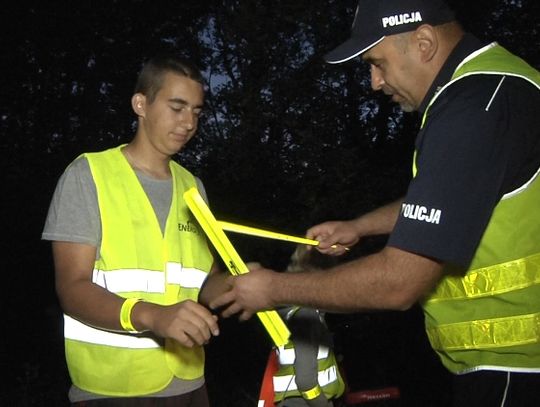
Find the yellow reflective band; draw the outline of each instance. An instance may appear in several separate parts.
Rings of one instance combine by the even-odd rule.
[[[131,313],[133,308],[137,303],[141,301],[141,299],[135,298],[127,298],[123,303],[120,312],[120,324],[124,330],[132,333],[136,333],[137,331],[132,324],[131,317]]]
[[[301,392],[303,398],[307,400],[312,400],[318,397],[321,393],[321,391],[320,386],[317,385],[311,389],[303,392]]]
[[[233,276],[249,272],[249,270],[232,245],[196,188],[191,188],[182,195],[187,205],[205,232],[211,242],[214,246],[227,267]],[[290,333],[287,327],[277,312],[273,310],[271,311],[259,311],[257,315],[268,332],[276,346],[282,346],[287,343]]]
[[[472,270],[462,277],[446,277],[433,294],[429,297],[428,302],[438,301],[452,299],[452,300],[459,299],[485,297],[525,288],[540,283],[540,255],[536,254],[528,257],[488,267]]]
[[[222,228],[223,230],[233,232],[245,234],[254,236],[267,238],[286,241],[303,244],[317,246],[319,243],[319,241],[311,239],[304,238],[270,231],[247,226],[232,223],[223,221],[218,221],[218,223]]]
[[[523,345],[531,344],[540,342],[540,313],[519,316],[480,320],[443,325],[436,328],[428,329],[427,333],[434,350],[486,349],[500,347]]]
[[[316,240],[295,236],[285,234],[262,229],[232,223],[224,221],[217,221],[223,230],[238,233],[254,236],[297,243],[315,246],[318,246],[320,242]],[[344,250],[348,251],[351,249],[348,247],[343,247]],[[334,249],[338,247],[338,245],[329,246]]]

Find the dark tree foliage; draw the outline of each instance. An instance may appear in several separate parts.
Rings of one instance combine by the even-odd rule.
[[[348,16],[353,11],[349,8],[338,8],[339,2],[274,2],[270,5],[263,1],[240,2],[227,2],[228,7],[218,8],[214,12],[212,38],[216,54],[215,64],[227,80],[213,91],[211,101],[220,108],[218,116],[226,118],[218,124],[220,131],[213,134],[225,135],[209,146],[212,151],[217,143],[216,158],[203,161],[210,194],[229,199],[212,200],[218,211],[230,216],[245,217],[248,213],[251,221],[301,232],[317,218],[321,219],[325,216],[353,216],[363,209],[351,205],[350,194],[362,202],[355,186],[367,182],[376,170],[369,165],[369,154],[381,146],[396,143],[397,128],[389,128],[390,123],[386,114],[389,109],[380,108],[369,95],[368,84],[365,80],[365,68],[352,65],[336,68],[325,64],[321,56],[336,44],[336,27],[332,24],[338,20],[343,32],[347,34]],[[364,194],[364,204],[373,204],[373,199]],[[376,120],[382,121],[382,126],[375,126]],[[234,167],[232,171],[222,171],[228,167]]]
[[[3,300],[6,313],[0,367],[11,374],[0,404],[8,406],[64,405],[68,381],[63,359],[60,312],[54,294],[50,245],[40,242],[41,229],[55,184],[66,165],[82,152],[100,150],[132,139],[135,121],[129,102],[137,73],[145,59],[161,51],[175,51],[193,59],[202,69],[208,82],[205,114],[198,135],[177,159],[204,180],[214,213],[220,218],[300,235],[314,223],[333,218],[350,218],[403,195],[407,187],[418,116],[401,113],[385,96],[371,93],[368,68],[357,60],[336,66],[325,64],[322,55],[347,38],[357,1],[331,0],[264,1],[260,0],[155,1],[145,0],[76,1],[19,1],[4,4],[0,16],[0,65],[2,76],[0,115],[0,164],[7,189],[4,210],[6,238],[4,268],[10,290]],[[240,325],[234,320],[222,322],[222,334],[209,348],[208,380],[215,406],[254,405],[269,343],[257,319]],[[496,40],[538,68],[540,64],[539,4],[538,0],[450,0],[466,28],[486,41]],[[441,375],[434,360],[422,353],[424,337],[406,336],[411,324],[423,332],[414,315],[408,319],[390,316],[393,328],[381,327],[376,331],[385,336],[403,336],[403,344],[389,354],[408,354],[432,369],[431,382],[423,376],[410,375],[406,388],[435,387]],[[243,258],[282,268],[294,248],[287,244],[231,235]],[[389,347],[385,339],[373,344],[365,332],[348,332],[348,347],[360,343],[378,350],[379,358]],[[438,398],[426,389],[415,395],[425,405],[443,405],[444,388]],[[389,360],[373,370],[371,385],[384,384],[388,374]],[[373,241],[359,252],[375,250],[385,241]],[[370,328],[389,321],[367,316]],[[337,330],[361,317],[351,316],[351,320],[336,320]],[[236,363],[243,374],[234,376],[230,363]]]

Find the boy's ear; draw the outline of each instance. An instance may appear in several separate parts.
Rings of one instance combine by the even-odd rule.
[[[143,94],[139,93],[137,93],[132,96],[131,103],[133,111],[139,116],[144,117],[146,112],[146,98]]]

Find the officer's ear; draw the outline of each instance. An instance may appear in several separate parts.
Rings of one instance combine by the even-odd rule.
[[[146,96],[141,93],[137,93],[132,96],[131,103],[133,111],[138,115],[136,116],[145,117],[146,109]]]
[[[433,26],[427,24],[423,24],[416,29],[414,33],[415,43],[420,56],[420,60],[425,63],[426,62],[430,62],[435,56],[439,48],[439,39],[436,31]]]

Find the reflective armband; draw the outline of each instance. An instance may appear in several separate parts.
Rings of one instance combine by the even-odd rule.
[[[143,300],[136,298],[127,298],[123,303],[120,312],[120,323],[123,329],[128,332],[133,333],[139,333],[134,327],[131,320],[131,315],[133,307],[139,302]]]
[[[316,386],[309,390],[301,392],[303,398],[307,400],[312,400],[316,398],[321,394],[321,389],[319,385]]]

